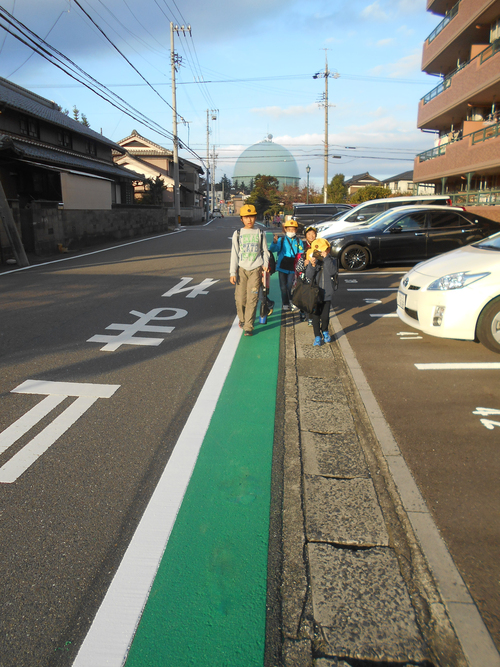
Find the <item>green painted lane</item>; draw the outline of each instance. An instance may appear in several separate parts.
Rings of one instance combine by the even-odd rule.
[[[257,316],[254,337],[241,337],[236,354],[202,445],[201,450],[126,662],[126,667],[203,666],[212,667],[263,666],[265,638],[267,569],[271,474],[281,314],[278,278],[275,274],[271,280],[271,297],[277,304],[266,325],[259,325]]]

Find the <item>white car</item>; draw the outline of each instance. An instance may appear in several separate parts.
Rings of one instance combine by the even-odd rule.
[[[435,205],[451,206],[452,202],[448,195],[438,195],[420,196],[410,196],[392,197],[366,201],[350,209],[334,216],[331,220],[315,225],[319,237],[324,237],[347,229],[351,229],[359,225],[363,225],[374,219],[381,214],[395,207],[408,206]]]
[[[400,319],[406,324],[427,334],[439,337],[467,340],[478,340],[490,350],[500,353],[500,232],[482,240],[418,264],[402,278],[397,295],[397,312]]]

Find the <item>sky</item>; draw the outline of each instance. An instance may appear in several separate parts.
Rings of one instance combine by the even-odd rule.
[[[143,116],[132,118],[78,82],[1,28],[0,33],[0,75],[70,110],[75,106],[86,115],[92,129],[117,142],[134,131],[171,150],[173,126],[170,45],[170,23],[192,29],[174,33],[174,48],[181,60],[176,75],[176,96],[178,119],[178,136],[184,146],[178,154],[199,163],[207,156],[207,113],[209,109],[209,145],[216,158],[215,180],[225,174],[231,179],[236,160],[244,149],[273,135],[273,141],[289,148],[298,163],[302,186],[306,181],[306,166],[310,166],[310,184],[323,186],[325,118],[324,99],[326,58],[328,63],[329,180],[339,172],[347,178],[366,172],[382,180],[413,168],[413,156],[433,146],[433,135],[419,131],[416,125],[419,100],[439,82],[420,70],[423,43],[442,18],[426,12],[426,0],[219,0],[215,3],[202,0],[42,0],[3,0],[2,8]],[[0,25],[7,26],[3,15]]]

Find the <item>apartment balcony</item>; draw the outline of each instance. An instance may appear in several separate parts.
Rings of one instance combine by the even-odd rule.
[[[462,176],[468,173],[473,173],[486,175],[493,174],[500,174],[500,123],[486,125],[481,129],[465,136],[460,140],[445,144],[420,154],[416,157],[414,165],[414,182],[435,182],[445,177]]]
[[[456,70],[420,100],[418,115],[417,126],[422,129],[430,129],[445,130],[454,125],[456,129],[470,113],[471,108],[490,108],[494,100],[500,101],[500,40],[497,40],[490,46],[478,45],[479,54]]]
[[[471,44],[488,44],[490,27],[491,22],[497,18],[500,13],[500,0],[458,0],[449,12],[428,37],[424,43],[422,61],[422,70],[432,74],[445,75],[456,68],[458,62],[467,62],[470,58]]]
[[[450,11],[455,4],[456,4],[456,0],[427,0],[427,5],[426,10],[434,14],[443,16]]]

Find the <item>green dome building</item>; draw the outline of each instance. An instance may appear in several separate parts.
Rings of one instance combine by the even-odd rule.
[[[258,175],[272,176],[278,179],[280,189],[287,185],[298,186],[300,180],[298,166],[291,152],[281,145],[272,142],[272,135],[268,135],[267,139],[255,144],[244,150],[236,162],[234,170],[233,181],[249,187]]]

